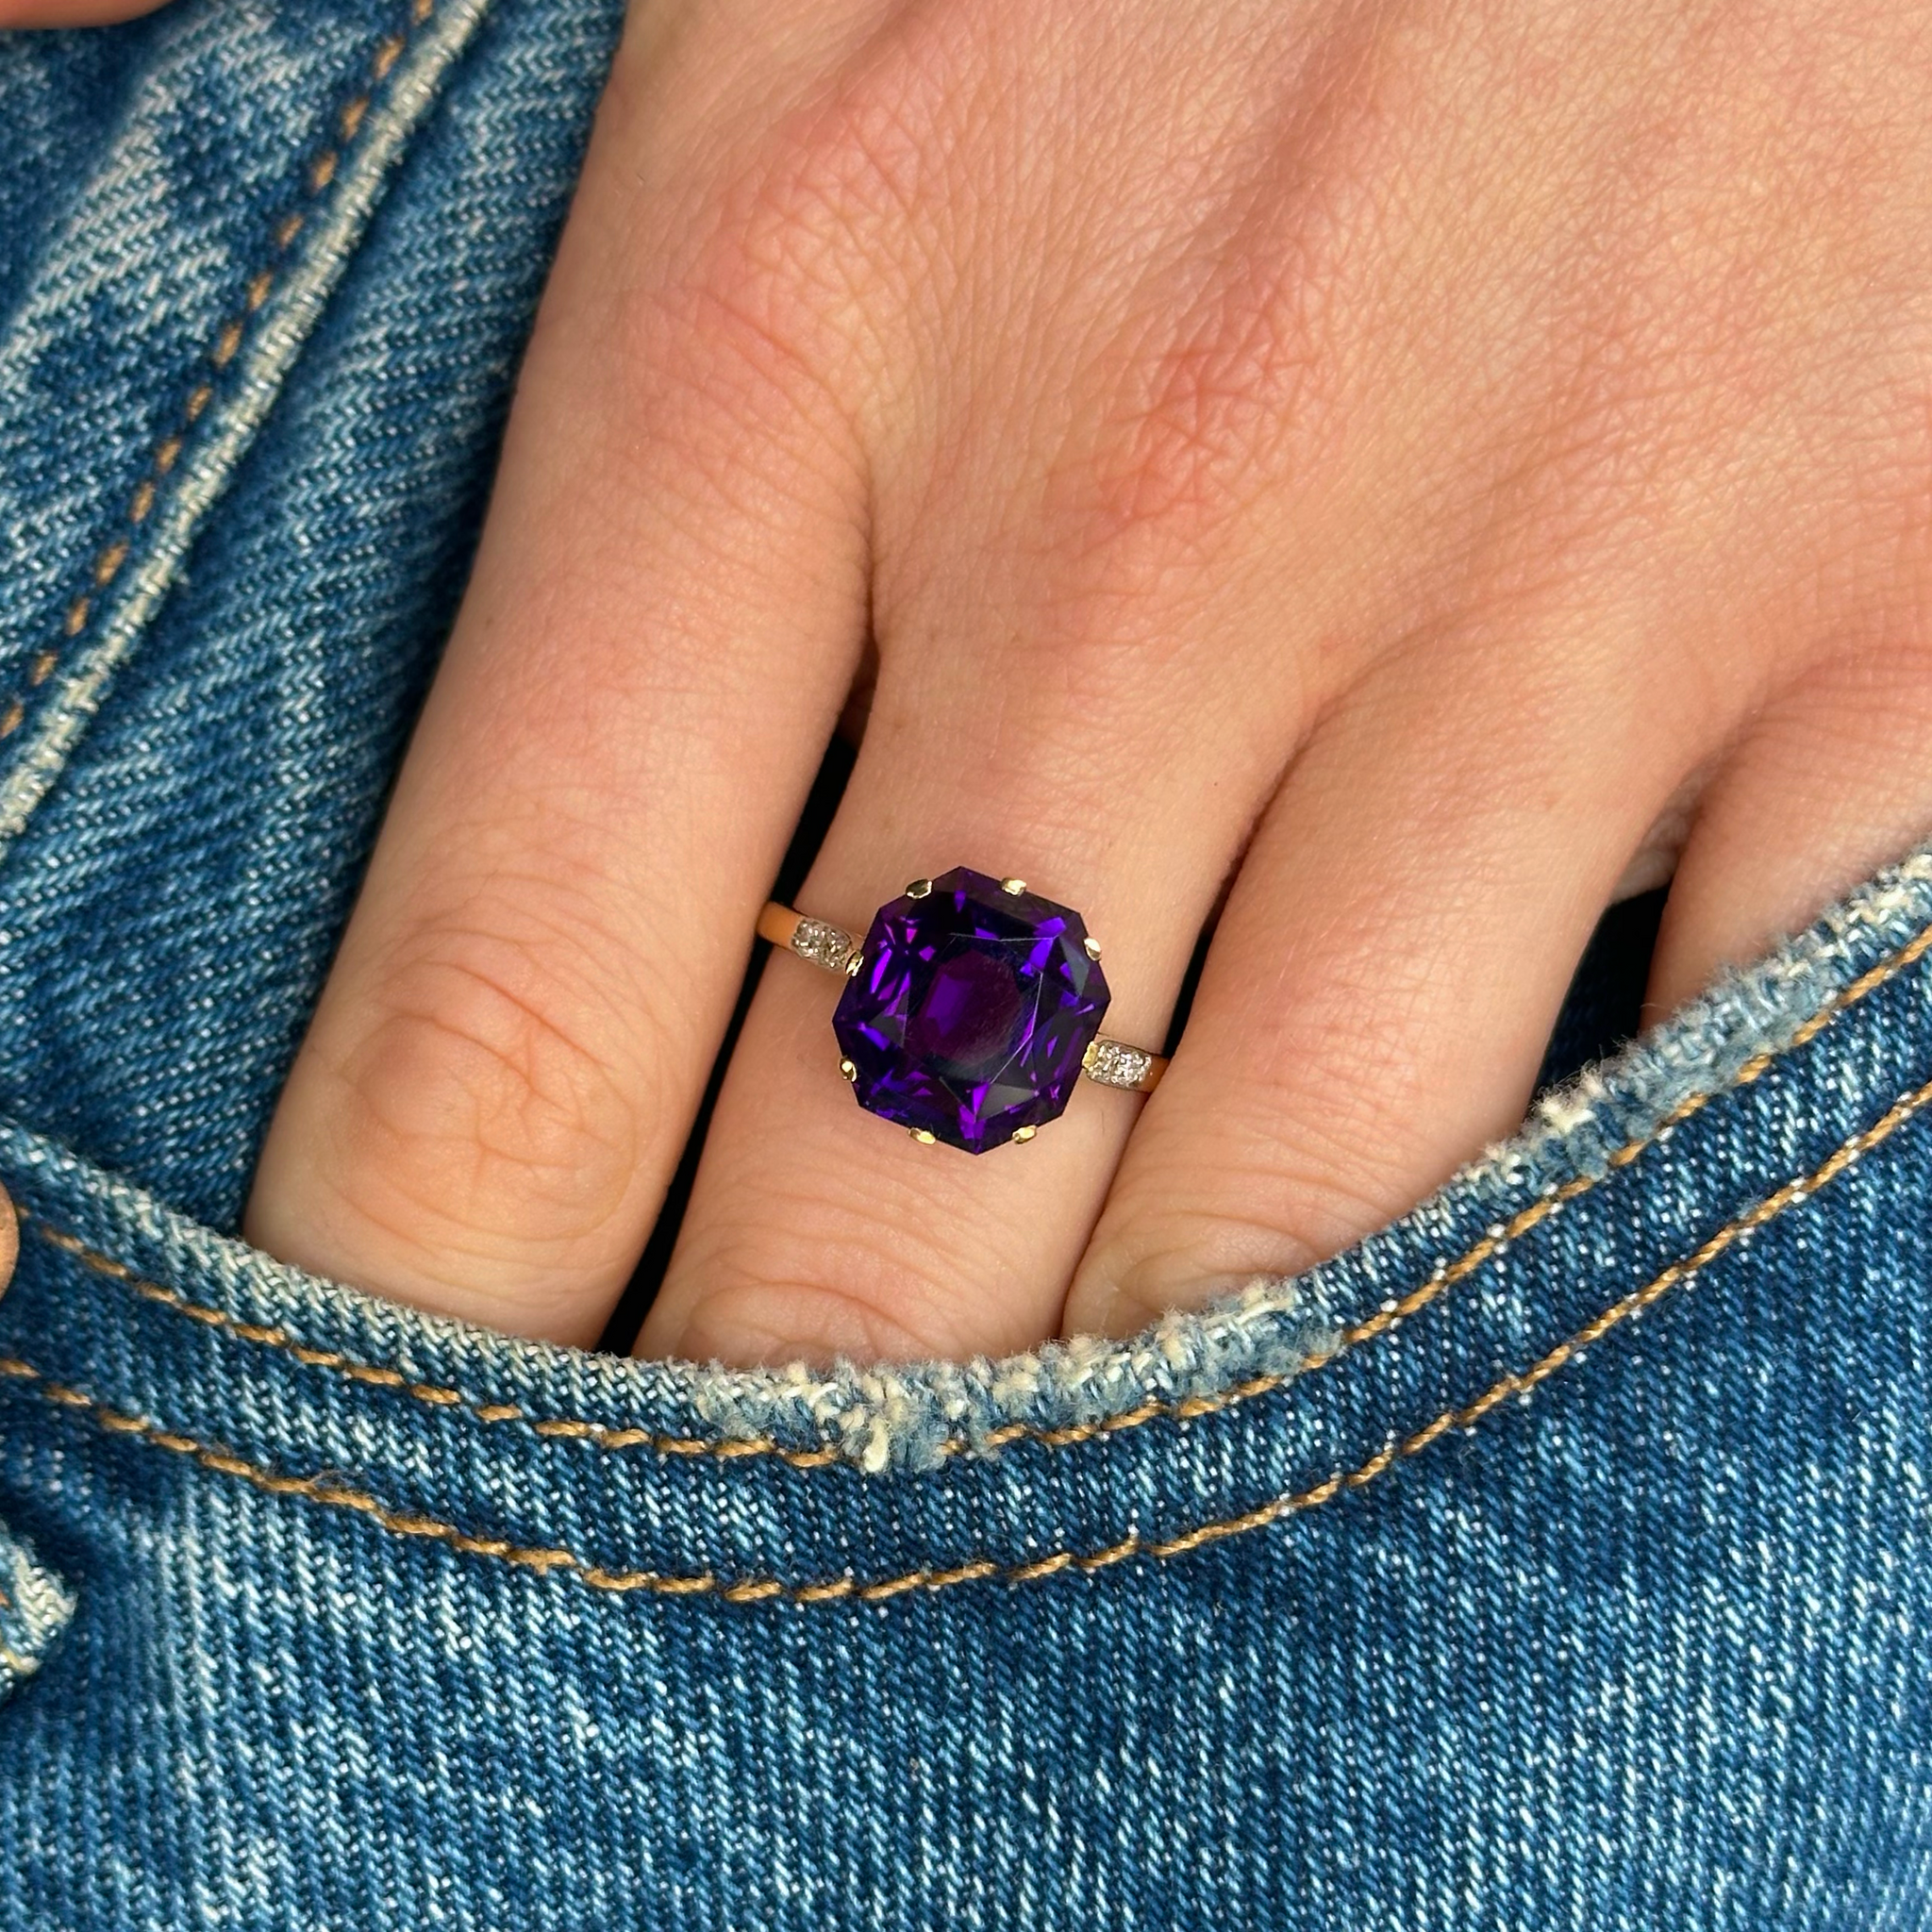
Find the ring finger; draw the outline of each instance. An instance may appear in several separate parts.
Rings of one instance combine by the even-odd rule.
[[[923,594],[897,625],[882,611],[881,673],[867,734],[847,793],[800,899],[804,912],[861,934],[872,908],[958,864],[1075,908],[1105,949],[1106,1036],[1158,1048],[1198,931],[1274,775],[1274,732],[1244,731],[1225,694],[1175,707],[1127,697],[1149,683],[1125,672],[1140,647],[1115,635],[1102,645],[1091,610],[1045,599],[1009,621],[981,598],[973,636],[941,653],[908,646],[974,602],[966,583],[1013,582],[1020,567],[966,571]],[[832,984],[781,957],[763,979],[724,1083],[684,1230],[639,1345],[641,1352],[742,1360],[951,1356],[1027,1346],[1055,1328],[1062,1295],[1141,1103],[1128,1094],[1077,1082],[1064,1115],[1031,1139],[972,1157],[862,1114],[841,1076]],[[1148,607],[1145,636],[1193,631],[1199,616]]]

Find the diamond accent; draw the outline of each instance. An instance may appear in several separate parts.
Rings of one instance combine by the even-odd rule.
[[[791,939],[791,948],[797,956],[810,963],[837,973],[844,973],[858,949],[858,941],[847,931],[826,923],[801,917]]]
[[[1096,1038],[1086,1050],[1081,1068],[1086,1076],[1099,1084],[1124,1089],[1137,1089],[1152,1066],[1154,1056],[1149,1052],[1108,1038]]]

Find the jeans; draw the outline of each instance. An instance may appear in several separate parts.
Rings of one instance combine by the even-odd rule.
[[[1688,1928],[1916,1928],[1932,1918],[1932,852],[1908,856],[1774,956],[1544,1096],[1520,1134],[1346,1256],[1120,1343],[1080,1340],[1000,1362],[734,1373],[513,1341],[301,1275],[235,1238],[254,1153],[340,932],[402,741],[460,588],[512,376],[623,10],[615,0],[191,0],[125,29],[0,42],[0,1173],[23,1212],[23,1261],[0,1306],[0,1932],[826,1927]]]

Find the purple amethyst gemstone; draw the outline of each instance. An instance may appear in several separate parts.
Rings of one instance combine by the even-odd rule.
[[[1004,1143],[1021,1129],[1052,1121],[1063,1111],[1110,998],[1101,966],[1085,951],[1086,928],[1076,912],[1032,893],[1008,894],[995,878],[958,867],[934,880],[929,895],[899,897],[880,908],[864,941],[858,974],[848,981],[833,1019],[839,1046],[858,1072],[853,1084],[860,1105],[882,1117],[975,1154]]]

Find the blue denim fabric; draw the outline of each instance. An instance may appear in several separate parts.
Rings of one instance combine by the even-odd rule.
[[[966,1927],[1890,1928],[1932,1917],[1932,854],[1907,858],[1762,966],[1544,1100],[1521,1135],[1349,1256],[1122,1344],[1080,1343],[1002,1362],[743,1374],[552,1350],[391,1307],[275,1264],[232,1238],[254,1149],[343,916],[389,774],[458,586],[511,374],[618,21],[617,0],[194,0],[137,30],[0,44],[0,1176],[25,1211],[22,1262],[0,1322],[0,1929]]]

